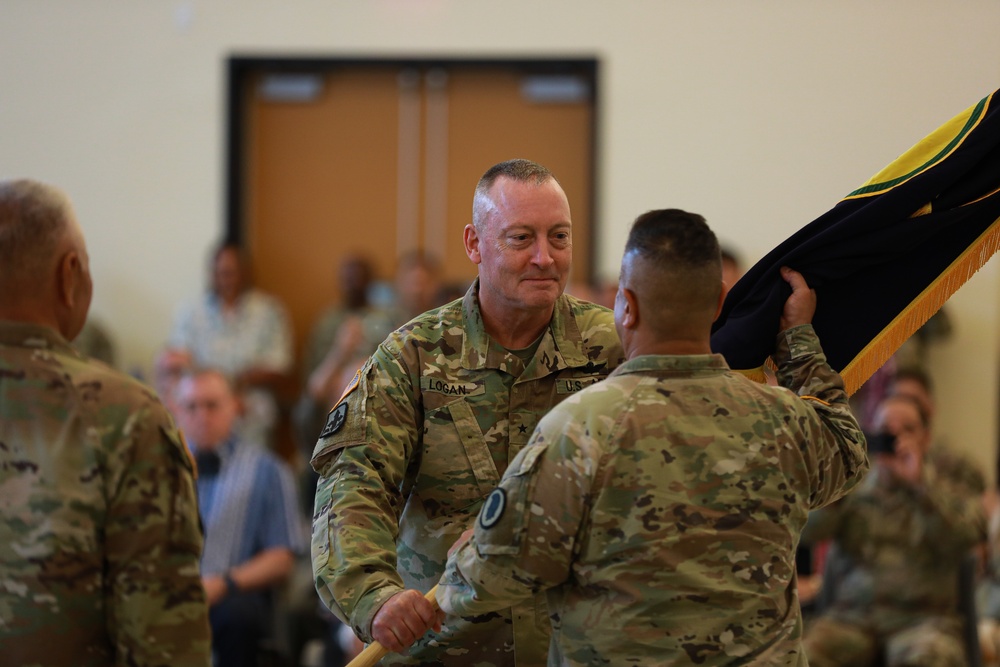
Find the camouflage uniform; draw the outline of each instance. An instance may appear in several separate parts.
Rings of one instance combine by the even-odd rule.
[[[875,662],[877,653],[885,649],[888,665],[951,665],[959,667],[966,663],[958,611],[959,568],[973,546],[985,538],[985,522],[979,498],[949,483],[930,484],[932,468],[925,468],[925,480],[919,489],[896,480],[888,470],[877,464],[869,477],[843,502],[813,514],[803,534],[803,541],[811,542],[831,538],[836,542],[829,558],[836,558],[837,580],[829,610],[810,624],[805,645],[813,667],[832,665],[859,667]]]
[[[809,511],[839,498],[868,470],[863,435],[848,406],[841,379],[826,363],[811,326],[803,325],[778,336],[779,382],[803,395],[756,383],[730,370],[721,355],[639,356],[623,364],[604,382],[564,402],[543,419],[526,450],[512,464],[480,514],[473,538],[452,555],[436,597],[447,612],[474,616],[547,590],[553,628],[548,665],[807,665],[801,650],[802,623],[796,589],[794,552]]]
[[[131,665],[148,666],[209,665],[208,611],[198,569],[202,540],[194,488],[193,465],[169,416],[150,390],[99,362],[88,361],[50,328],[0,321],[0,592],[0,662],[6,665],[87,666]]]
[[[564,295],[557,299],[552,320],[527,364],[492,341],[485,331],[478,304],[478,281],[464,298],[420,316],[394,333],[381,345],[331,415],[311,461],[319,475],[313,531],[313,561],[318,591],[328,606],[364,640],[371,641],[371,621],[382,603],[405,587],[427,591],[440,579],[449,547],[471,523],[511,459],[523,448],[541,416],[558,402],[605,377],[623,358],[610,310]],[[547,649],[549,625],[543,597],[518,606],[471,618],[447,617],[441,633],[430,632],[410,649],[410,658],[392,654],[383,664],[488,665],[542,663]]]

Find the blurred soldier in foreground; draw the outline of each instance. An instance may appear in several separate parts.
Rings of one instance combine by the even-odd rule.
[[[69,345],[85,322],[93,290],[83,235],[66,196],[52,187],[32,181],[0,181],[0,577],[0,661],[5,665],[43,665],[49,667],[209,665],[209,632],[206,601],[197,567],[202,546],[192,463],[169,416],[150,389],[98,362],[89,361]]]
[[[757,384],[730,370],[722,357],[711,353],[708,337],[724,297],[718,242],[702,217],[679,210],[661,210],[641,215],[631,229],[623,259],[614,317],[628,360],[605,380],[553,407],[482,507],[471,538],[452,553],[436,597],[447,614],[478,615],[547,592],[553,628],[548,665],[807,665],[801,646],[802,623],[796,591],[794,552],[809,511],[840,498],[868,468],[863,436],[849,409],[841,379],[826,363],[811,323],[816,297],[798,272],[782,270],[793,290],[784,307],[775,355],[781,388]]]
[[[420,639],[407,656],[391,655],[382,664],[469,666],[541,664],[545,659],[550,628],[544,598],[526,600],[515,608],[499,604],[487,614],[447,617],[441,625],[434,608],[423,596],[442,576],[448,548],[472,523],[481,505],[515,455],[522,449],[539,419],[555,404],[605,377],[622,359],[611,311],[563,294],[572,258],[572,225],[567,197],[548,169],[527,160],[511,160],[491,167],[476,185],[472,223],[463,231],[467,255],[478,267],[478,278],[463,299],[422,314],[389,336],[348,387],[321,434],[311,463],[319,475],[313,531],[313,562],[318,591],[327,605],[365,641],[376,640],[396,652]]]

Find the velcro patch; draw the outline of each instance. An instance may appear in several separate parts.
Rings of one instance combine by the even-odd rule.
[[[350,382],[346,387],[342,395],[338,401],[338,403],[343,402],[346,397],[359,386],[361,375],[361,369],[359,368]]]
[[[556,391],[558,395],[576,393],[605,379],[606,375],[592,375],[590,376],[571,377],[561,378],[556,380]]]
[[[482,529],[487,530],[496,525],[502,517],[507,503],[507,499],[505,491],[501,488],[496,488],[487,497],[479,517],[479,524]]]
[[[322,432],[320,433],[319,438],[322,439],[338,432],[346,422],[346,417],[348,410],[348,404],[345,402],[340,402],[329,414],[327,422]]]

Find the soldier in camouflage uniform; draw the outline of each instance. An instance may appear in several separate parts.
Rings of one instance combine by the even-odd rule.
[[[491,167],[477,185],[472,224],[465,228],[465,246],[480,275],[465,297],[416,318],[383,341],[333,410],[316,446],[311,465],[321,476],[317,489],[313,533],[313,561],[318,591],[327,605],[365,641],[377,640],[392,651],[402,650],[434,626],[406,655],[392,655],[382,664],[471,665],[528,665],[544,663],[550,626],[543,597],[471,617],[447,616],[441,624],[436,610],[423,596],[442,575],[448,549],[469,526],[512,458],[523,448],[541,416],[557,403],[603,378],[623,359],[610,310],[563,294],[571,258],[571,219],[566,195],[546,168],[522,159]]]
[[[868,470],[863,436],[850,410],[840,377],[827,364],[810,323],[816,298],[798,272],[782,271],[794,290],[785,305],[775,355],[781,388],[757,384],[730,370],[721,356],[710,353],[710,329],[724,298],[718,242],[702,217],[674,209],[640,215],[628,236],[614,316],[628,360],[604,381],[562,402],[547,415],[483,506],[471,537],[451,555],[436,598],[449,614],[478,615],[546,592],[553,626],[548,665],[807,665],[801,646],[802,621],[797,597],[794,552],[809,511],[841,497]]]
[[[812,515],[802,536],[804,543],[833,538],[830,558],[836,558],[837,582],[824,581],[824,586],[832,586],[829,608],[811,623],[804,642],[812,667],[863,667],[867,665],[961,667],[967,663],[958,611],[959,569],[974,545],[985,540],[985,522],[980,498],[946,479],[932,480],[925,458],[929,436],[927,417],[913,397],[889,396],[876,411],[876,427],[895,437],[894,449],[875,454],[872,474],[845,500]]]
[[[84,239],[66,197],[50,186],[25,180],[0,182],[0,575],[0,663],[5,665],[61,667],[210,665],[207,608],[197,566],[202,543],[194,487],[193,466],[174,425],[155,395],[141,384],[75,351],[68,343],[81,329],[90,303],[92,287]]]

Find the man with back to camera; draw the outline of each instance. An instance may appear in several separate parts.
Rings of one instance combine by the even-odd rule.
[[[0,572],[0,657],[2,664],[80,667],[192,665],[210,665],[207,606],[197,567],[202,544],[194,486],[193,465],[166,410],[151,390],[100,362],[87,360],[69,345],[85,322],[92,294],[88,255],[82,232],[66,195],[51,186],[30,180],[0,181]]]
[[[333,409],[311,460],[319,475],[313,531],[313,563],[319,593],[329,607],[365,641],[377,640],[393,652],[417,642],[406,655],[390,655],[382,664],[490,665],[537,664],[544,662],[550,627],[543,597],[472,618],[441,617],[422,595],[441,578],[449,546],[468,528],[511,459],[522,449],[540,417],[559,401],[604,378],[623,359],[610,310],[563,295],[571,261],[572,227],[567,197],[548,169],[527,160],[512,160],[492,166],[477,183],[472,223],[464,228],[465,252],[478,267],[478,278],[463,299],[424,314],[387,337]]]
[[[487,498],[471,536],[452,553],[436,596],[447,614],[478,615],[547,592],[553,632],[548,665],[807,665],[801,646],[802,622],[796,591],[794,552],[809,510],[834,501],[856,484],[868,467],[862,432],[850,411],[841,379],[827,364],[811,325],[816,299],[800,273],[784,268],[782,275],[793,289],[782,314],[775,356],[781,388],[757,384],[730,370],[721,356],[710,353],[710,330],[724,299],[718,241],[701,216],[673,209],[647,212],[636,220],[627,239],[614,317],[628,360],[604,381],[561,403],[542,419],[529,444],[509,466],[498,488]]]

